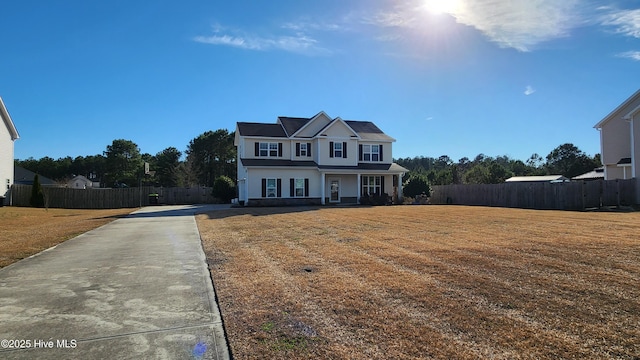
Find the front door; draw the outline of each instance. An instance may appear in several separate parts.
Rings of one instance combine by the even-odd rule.
[[[330,202],[334,202],[335,203],[340,202],[340,180],[338,179],[331,179],[330,182]]]

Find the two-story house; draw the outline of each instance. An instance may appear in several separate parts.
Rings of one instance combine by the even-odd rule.
[[[638,178],[640,172],[640,89],[594,126],[600,132],[601,152],[601,160],[604,167],[604,174],[605,180]]]
[[[238,159],[237,164],[239,200],[242,205],[285,205],[304,204],[357,203],[362,196],[387,194],[397,201],[402,199],[402,176],[408,170],[392,162],[392,145],[395,140],[383,132],[373,122],[344,120],[338,117],[333,119],[322,111],[310,118],[279,117],[275,123],[259,123],[237,122],[234,144],[237,148]]]
[[[15,126],[3,102],[2,98],[0,98],[0,183],[0,201],[9,201],[5,199],[14,181],[14,141],[19,138],[19,136]]]

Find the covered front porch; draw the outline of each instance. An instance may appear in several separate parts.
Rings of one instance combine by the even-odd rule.
[[[385,194],[391,198],[393,203],[402,203],[402,172],[395,173],[370,171],[355,172],[335,171],[327,170],[329,171],[321,171],[321,204],[357,204],[363,196],[367,197],[371,195],[384,196]]]

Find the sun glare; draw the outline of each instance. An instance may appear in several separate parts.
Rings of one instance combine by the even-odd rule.
[[[460,5],[460,0],[425,0],[425,6],[427,10],[433,14],[445,14],[443,13],[451,14],[455,13],[458,9]]]

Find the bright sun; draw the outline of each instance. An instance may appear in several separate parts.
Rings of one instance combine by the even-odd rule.
[[[442,14],[444,13],[451,14],[455,13],[458,9],[460,5],[460,0],[425,0],[425,6],[428,11],[434,14]]]

